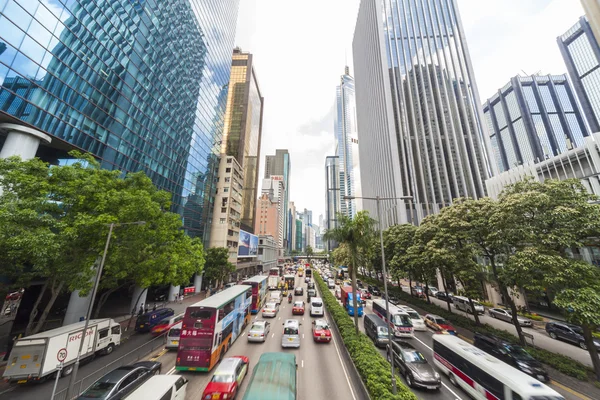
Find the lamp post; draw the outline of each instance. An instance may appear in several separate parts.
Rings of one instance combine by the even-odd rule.
[[[408,200],[412,199],[412,196],[393,197],[379,197],[381,196],[370,197],[344,196],[345,200],[359,199],[368,200],[375,200],[377,205],[377,217],[379,225],[379,229],[382,261],[382,267],[384,282],[385,303],[386,309],[387,320],[390,321],[388,294],[387,281],[387,274],[384,250],[383,234],[382,223],[380,213],[380,200]],[[394,362],[392,346],[392,338],[391,329],[388,329],[388,354],[391,366],[392,391],[395,395],[397,392]]]
[[[100,265],[96,272],[95,280],[93,286],[83,328],[80,334],[81,335],[81,339],[76,359],[69,383],[65,399],[71,399],[80,362],[81,355],[86,334],[89,325],[89,321],[93,307],[94,302],[105,261],[112,233],[114,227],[118,227],[126,225],[144,225],[146,221],[136,221],[138,222],[124,223],[114,223],[108,224],[109,228],[109,231]]]

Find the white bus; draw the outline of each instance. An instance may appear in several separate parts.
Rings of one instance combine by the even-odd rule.
[[[453,335],[441,334],[433,334],[433,351],[434,363],[439,370],[446,374],[454,385],[459,386],[475,399],[522,400],[565,400],[560,394],[534,378],[520,371]]]
[[[374,300],[372,306],[374,313],[388,323],[393,330],[394,336],[401,338],[413,338],[413,326],[410,317],[407,312],[389,303],[389,312],[391,317],[391,321],[388,321],[386,311],[385,300]]]

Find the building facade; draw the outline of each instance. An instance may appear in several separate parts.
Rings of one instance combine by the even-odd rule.
[[[589,135],[582,113],[566,75],[550,75],[516,76],[483,105],[484,113],[494,157],[499,172],[503,172],[522,164],[530,162],[534,163],[547,159],[583,144],[584,137]]]
[[[360,6],[353,41],[361,180],[363,195],[389,197],[411,196],[411,201],[386,201],[382,226],[409,221],[417,224],[426,214],[435,213],[458,197],[478,198],[486,195],[484,181],[493,174],[494,165],[488,161],[489,137],[484,133],[483,114],[465,37],[455,0],[429,0],[416,2],[409,0],[362,0]],[[375,216],[375,202],[365,201],[362,206]]]
[[[282,176],[274,176],[268,179],[263,179],[262,186],[262,193],[259,199],[260,203],[257,212],[257,218],[258,228],[257,234],[267,234],[273,236],[277,241],[280,247],[284,249],[284,226],[286,213],[284,209],[284,201],[285,191]],[[267,208],[269,212],[265,214]]]
[[[339,156],[327,156],[325,164],[326,201],[325,208],[325,212],[324,227],[325,231],[337,228],[337,217],[341,210],[341,193],[339,185]],[[333,250],[338,244],[334,241],[327,239],[324,244],[327,251]]]
[[[278,247],[277,242],[273,236],[269,235],[259,235],[258,260],[258,271],[268,272],[270,268],[277,267],[278,260],[281,254],[281,249]]]
[[[256,200],[258,196],[258,187],[260,151],[262,132],[262,120],[264,99],[261,94],[253,64],[253,55],[236,48],[233,52],[231,68],[231,76],[228,89],[227,105],[224,120],[223,138],[221,144],[221,152],[235,157],[244,170],[244,183],[241,219],[241,226],[244,231],[252,232],[255,224],[254,220],[256,212]]]
[[[581,4],[590,23],[593,32],[596,39],[596,41],[600,42],[600,0],[581,0]]]
[[[288,205],[289,205],[288,212],[288,217],[290,221],[292,221],[290,224],[290,231],[291,229],[290,236],[291,250],[294,250],[296,247],[296,225],[295,227],[296,209],[294,201],[290,201]]]
[[[345,67],[345,73],[340,78],[340,85],[336,86],[335,116],[334,121],[335,143],[335,150],[339,163],[339,182],[341,205],[341,212],[352,218],[362,207],[362,199],[346,200],[343,196],[361,196],[360,177],[360,167],[358,149],[358,143],[354,78],[349,73],[349,68]]]
[[[295,249],[297,252],[301,252],[304,250],[302,246],[303,240],[303,224],[301,220],[297,218],[295,221],[296,233],[296,244]]]
[[[264,178],[268,179],[274,176],[282,177],[285,191],[283,197],[283,206],[285,210],[288,210],[290,197],[289,197],[291,166],[290,156],[288,150],[282,149],[277,149],[275,155],[267,155],[265,159],[265,173]],[[283,226],[284,232],[284,249],[289,252],[291,249],[291,241],[289,238],[291,230],[288,213],[286,211],[284,218]]]
[[[586,119],[592,132],[596,132],[600,131],[600,47],[596,37],[586,17],[581,17],[578,22],[574,25],[565,33],[557,38],[557,42],[579,101]]]

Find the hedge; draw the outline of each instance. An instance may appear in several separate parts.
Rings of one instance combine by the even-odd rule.
[[[397,378],[397,395],[392,394],[391,372],[389,364],[366,335],[360,332],[357,335],[353,320],[332,294],[318,273],[313,269],[314,279],[319,287],[323,300],[340,333],[343,342],[348,351],[359,374],[371,398],[378,400],[417,400],[416,396]]]
[[[388,286],[388,291],[407,303],[420,308],[427,312],[439,315],[447,320],[452,322],[455,326],[461,327],[473,332],[479,332],[491,334],[502,338],[512,343],[518,344],[518,338],[511,333],[503,330],[497,329],[487,324],[477,326],[473,320],[461,315],[449,312],[447,309],[432,303],[428,303],[409,294],[394,286]],[[539,348],[527,345],[526,350],[535,358],[541,362],[550,366],[565,374],[576,378],[582,381],[595,381],[595,376],[593,370],[585,365],[568,357]],[[364,275],[359,277],[365,282],[371,284],[380,284],[382,282]]]

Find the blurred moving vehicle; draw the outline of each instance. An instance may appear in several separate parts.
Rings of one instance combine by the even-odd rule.
[[[407,313],[402,309],[388,303],[389,313],[391,317],[391,321],[387,320],[386,304],[385,300],[373,300],[372,305],[374,313],[390,325],[394,337],[399,338],[412,338],[414,335],[414,331],[411,319]]]
[[[335,287],[335,281],[333,279],[329,278],[327,281],[328,288],[330,289],[334,289]]]
[[[377,296],[381,296],[381,292],[379,288],[377,286],[373,285],[368,285],[367,290],[373,295]]]
[[[400,374],[403,375],[407,385],[412,388],[417,387],[426,389],[437,390],[441,387],[441,375],[435,371],[432,365],[428,363],[424,355],[410,344],[404,341],[393,341],[391,345],[393,361],[396,366],[398,366]],[[390,361],[389,351],[388,353],[388,361]]]
[[[437,293],[436,291],[435,297],[440,300],[447,301],[445,302],[453,303],[453,297],[454,297],[453,293],[450,292],[449,291],[447,295],[446,292],[442,291],[438,291]]]
[[[411,288],[411,293],[412,295],[420,298],[424,298],[426,297],[424,288],[420,286],[415,286]]]
[[[150,332],[153,327],[160,323],[167,318],[175,315],[174,309],[170,308],[158,308],[158,309],[149,311],[142,314],[137,317],[135,325],[135,332]]]
[[[304,290],[303,287],[299,286],[294,289],[294,295],[297,295],[302,296],[304,294]]]
[[[211,380],[203,392],[201,399],[221,400],[232,399],[236,396],[244,378],[247,374],[249,366],[249,359],[245,356],[231,356],[223,359],[217,367]]]
[[[180,313],[182,314],[175,315],[164,319],[156,323],[156,325],[151,329],[151,333],[156,336],[157,336],[166,332],[172,327],[183,319],[185,313]]]
[[[243,400],[255,400],[276,399],[295,400],[297,395],[297,367],[295,355],[291,353],[275,352],[263,353],[255,367],[244,395]],[[203,396],[202,400],[206,400]]]
[[[150,378],[133,392],[130,396],[127,397],[127,400],[185,400],[188,381],[186,378],[178,375],[155,375]]]
[[[425,323],[427,326],[435,331],[445,331],[453,335],[457,334],[455,328],[443,318],[437,315],[433,314],[427,314],[424,318]]]
[[[507,322],[512,323],[512,314],[511,310],[500,308],[490,308],[488,311],[489,315],[493,318],[499,319]],[[520,325],[526,327],[532,327],[533,325],[532,321],[524,317],[518,316],[517,315],[517,319]]]
[[[323,316],[324,314],[324,306],[323,301],[320,297],[315,297],[311,299],[310,304],[310,316]]]
[[[474,314],[470,303],[469,298],[461,296],[454,296],[453,303],[456,309],[469,313]],[[484,314],[485,310],[482,304],[475,300],[472,300],[473,305],[477,314]]]
[[[122,366],[113,370],[102,377],[95,382],[80,395],[77,400],[99,399],[106,400],[119,400],[126,397],[141,385],[153,376],[160,373],[161,363],[152,361],[143,361],[130,365]]]
[[[367,289],[362,289],[360,290],[361,294],[361,297],[364,299],[372,299],[372,296]]]
[[[248,342],[262,342],[264,343],[270,331],[270,324],[268,321],[254,320],[248,332]]]
[[[408,314],[412,324],[414,330],[422,331],[426,331],[427,329],[427,325],[426,327],[425,322],[418,312],[411,308],[404,308],[405,312]]]
[[[332,337],[331,331],[329,326],[326,320],[322,319],[317,319],[312,322],[312,328],[313,340],[316,342],[330,342]]]
[[[284,328],[283,333],[281,344],[282,347],[293,347],[300,348],[300,342],[299,327],[301,324],[298,320],[294,319],[287,319],[283,324]]]

